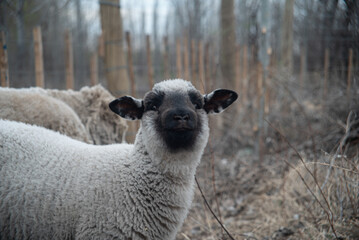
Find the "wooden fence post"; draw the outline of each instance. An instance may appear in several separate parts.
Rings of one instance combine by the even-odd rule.
[[[326,48],[325,50],[324,63],[324,73],[323,94],[323,104],[326,99],[327,95],[328,83],[328,73],[330,61],[330,54],[329,49]]]
[[[264,112],[266,115],[269,114],[270,106],[271,90],[272,89],[268,87],[268,86],[266,86],[265,99],[264,105],[265,104],[264,108]]]
[[[249,54],[250,54],[248,63],[248,73],[247,92],[250,94],[256,94],[252,91],[255,91],[256,87],[256,80],[258,72],[257,71],[257,64],[255,60],[256,53],[255,48],[256,47],[252,44],[250,47],[249,52],[250,50]]]
[[[198,41],[198,75],[199,73],[198,82],[198,88],[204,95],[206,87],[206,82],[204,73],[203,56],[203,45],[202,41]]]
[[[130,32],[127,31],[125,35],[126,39],[127,47],[127,53],[128,59],[127,57],[129,75],[131,88],[131,95],[134,97],[136,97],[136,90],[135,77],[133,67],[132,51],[131,40]],[[137,121],[135,122],[128,122],[129,128],[128,130],[130,134],[127,138],[127,140],[130,142],[134,142],[137,130],[139,129],[139,122]]]
[[[170,78],[169,69],[169,65],[168,61],[169,63],[168,50],[168,37],[166,36],[164,36],[163,39],[164,48],[163,57],[164,74],[165,79],[169,79]]]
[[[177,77],[180,78],[182,77],[182,65],[181,50],[181,46],[180,39],[177,39],[176,42],[176,65],[177,73]]]
[[[238,44],[235,50],[235,87],[236,91],[240,92],[241,91],[241,87],[240,70],[240,45]],[[237,104],[238,106],[241,104]]]
[[[153,76],[153,72],[151,56],[151,51],[150,40],[150,36],[148,35],[146,35],[146,42],[147,58],[148,73],[148,77],[150,89],[152,89],[153,85],[154,85]]]
[[[44,88],[44,74],[43,55],[43,50],[42,41],[41,28],[42,27],[38,26],[33,29],[34,53],[35,57],[35,74],[36,86]]]
[[[305,47],[301,47],[300,56],[300,71],[299,80],[300,88],[302,89],[304,88],[304,84],[306,77],[306,49]]]
[[[210,63],[211,67],[210,71],[211,77],[211,89],[215,88],[216,86],[217,73],[218,67],[215,50],[213,47],[212,50],[210,54]]]
[[[257,106],[259,110],[260,108],[260,101],[263,94],[263,68],[261,63],[257,63],[257,91],[256,89],[257,95]]]
[[[91,86],[98,84],[98,55],[95,50],[95,52],[93,52],[91,57],[90,64],[90,72]]]
[[[1,87],[9,87],[9,76],[8,63],[7,46],[5,33],[2,30],[0,33],[0,71]]]
[[[129,73],[129,74],[131,85],[131,93],[134,98],[136,94],[135,83],[135,79],[133,67],[132,53],[131,40],[130,33],[128,32],[126,32],[126,38],[128,54],[128,63],[129,69],[128,67]]]
[[[188,39],[187,35],[185,35],[184,40],[184,50],[183,48],[184,52],[184,79],[189,81],[190,80],[189,71],[189,60],[188,43]]]
[[[247,102],[248,90],[248,48],[246,44],[243,48],[242,63],[242,89],[243,95],[242,93],[243,98],[242,100],[244,104],[245,103]]]
[[[104,33],[100,33],[102,34],[98,37],[98,56],[102,58],[106,57],[105,56],[105,48],[104,37]]]
[[[207,42],[205,46],[204,61],[205,71],[206,85],[205,92],[209,91],[212,85],[211,73],[210,72],[210,55],[209,50],[210,46],[208,42]]]
[[[191,41],[191,50],[190,48],[191,54],[191,81],[195,86],[196,79],[197,81],[196,76],[196,60],[195,45],[195,41],[193,38]]]
[[[353,57],[353,50],[351,47],[349,50],[348,65],[347,82],[347,97],[350,98],[351,84],[352,73]]]
[[[73,57],[72,38],[71,33],[68,29],[65,33],[65,57],[66,77],[66,89],[73,89],[74,87],[74,66],[73,68],[74,62]]]

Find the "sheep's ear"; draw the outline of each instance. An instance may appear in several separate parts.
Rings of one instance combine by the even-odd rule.
[[[130,96],[125,96],[112,101],[109,105],[110,109],[117,114],[126,119],[134,120],[139,119],[141,119],[144,111],[142,100],[134,98]]]
[[[229,106],[238,98],[238,94],[235,92],[230,90],[222,89],[218,89],[204,96],[204,101],[205,101],[203,109],[209,114],[215,113],[219,113],[221,112]]]

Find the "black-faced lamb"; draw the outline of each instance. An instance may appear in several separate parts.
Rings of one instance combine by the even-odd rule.
[[[168,240],[174,239],[186,216],[192,200],[194,191],[194,175],[207,142],[209,131],[207,114],[220,112],[237,100],[237,94],[230,90],[218,89],[204,96],[188,81],[176,79],[159,82],[145,96],[143,100],[127,96],[115,100],[110,103],[110,109],[126,119],[141,119],[141,125],[134,144],[116,144],[103,146],[91,145],[74,140],[47,129],[22,123],[0,120],[0,239],[158,239]]]

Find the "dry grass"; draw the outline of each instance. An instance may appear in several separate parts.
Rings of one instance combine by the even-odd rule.
[[[271,110],[265,117],[273,126],[267,125],[264,160],[260,162],[255,154],[257,110],[254,103],[242,105],[239,112],[219,121],[211,123],[226,127],[226,122],[231,122],[230,131],[223,135],[217,132],[211,140],[211,148],[207,149],[197,173],[200,185],[214,212],[219,216],[216,201],[218,201],[222,222],[235,239],[359,239],[359,149],[358,145],[359,135],[359,113],[354,113],[346,119],[350,109],[359,109],[359,101],[355,98],[342,98],[344,89],[340,87],[329,93],[330,99],[324,102],[308,90],[302,89],[302,95],[298,94],[297,86],[291,81],[284,82],[278,77],[268,84],[268,89],[278,89],[271,101]],[[192,208],[177,239],[230,239],[207,209],[200,194],[197,189]],[[212,169],[215,173],[215,182],[213,182]],[[216,186],[216,194],[212,185]]]

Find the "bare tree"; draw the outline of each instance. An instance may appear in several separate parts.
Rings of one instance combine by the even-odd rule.
[[[223,79],[225,83],[226,87],[233,88],[235,85],[235,52],[234,50],[236,46],[235,33],[234,5],[234,0],[222,0],[221,3],[221,59],[220,63]]]
[[[160,61],[160,51],[159,44],[160,44],[159,40],[158,31],[159,27],[158,22],[158,11],[159,1],[157,0],[154,2],[153,11],[153,22],[152,30],[153,36],[154,56],[153,60],[155,72],[155,79],[156,77],[156,73],[158,72]]]
[[[25,34],[24,23],[24,6],[25,0],[16,0],[14,1],[5,1],[6,5],[7,3],[7,8],[15,19],[16,33],[16,66],[18,70],[19,74],[17,78],[13,78],[11,82],[12,86],[20,86],[22,78],[23,78],[23,72],[26,67],[25,64],[25,56],[26,48],[24,38]]]
[[[285,2],[285,6],[283,22],[281,41],[281,61],[284,68],[290,73],[292,73],[293,69],[293,18],[294,4],[294,0],[286,0]]]
[[[87,63],[83,58],[86,54],[86,41],[87,39],[85,35],[86,33],[86,27],[83,20],[82,7],[81,0],[75,0],[76,18],[76,31],[74,32],[75,38],[76,47],[74,48],[75,64],[75,84],[76,88],[80,88],[82,86],[86,85],[86,63]]]

